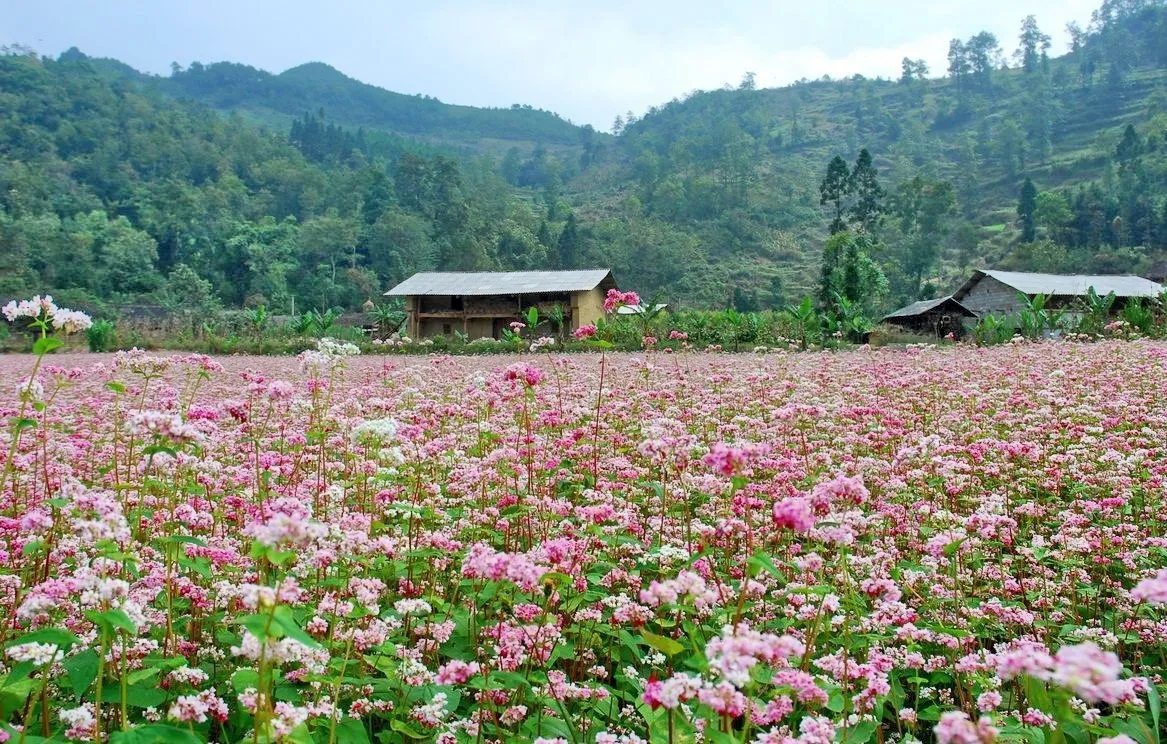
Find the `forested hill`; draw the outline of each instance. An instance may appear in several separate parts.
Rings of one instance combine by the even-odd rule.
[[[728,296],[737,288],[746,306],[791,298],[819,282],[819,259],[835,207],[824,202],[822,187],[831,159],[841,155],[852,176],[861,149],[871,153],[880,195],[872,255],[887,280],[884,306],[953,288],[970,266],[994,265],[1048,271],[1143,271],[1167,249],[1167,8],[1163,1],[1104,3],[1087,30],[1072,28],[1073,51],[1052,59],[1038,18],[1019,19],[1017,39],[1000,39],[981,31],[951,42],[948,70],[928,70],[922,61],[905,59],[899,80],[854,79],[805,81],[782,89],[756,89],[749,75],[735,88],[701,92],[654,109],[641,118],[617,120],[622,159],[572,184],[572,195],[586,207],[581,214],[603,221],[621,215],[629,229],[646,220],[659,226],[662,244],[684,246],[697,235],[702,255],[729,269]],[[660,283],[684,282],[683,268],[666,261],[656,263]],[[1027,178],[1035,185],[1037,206],[1019,217],[1019,201]],[[857,194],[842,194],[841,211],[854,210]]]
[[[91,59],[73,50],[53,61],[17,49],[0,60],[0,295],[53,290],[71,302],[264,303],[270,308],[356,306],[414,270],[612,266],[622,284],[648,294],[663,290],[673,304],[754,308],[784,304],[812,292],[828,301],[833,276],[859,277],[845,290],[873,314],[891,305],[950,288],[970,266],[993,266],[1052,271],[1142,271],[1167,254],[1167,8],[1162,0],[1107,0],[1066,55],[1051,58],[1038,18],[1020,19],[1016,41],[973,30],[950,46],[948,70],[929,70],[919,61],[905,60],[901,79],[808,80],[782,89],[757,89],[749,75],[738,86],[695,94],[616,121],[613,138],[532,108],[477,109],[395,94],[354,81],[322,64],[309,64],[275,75],[227,62],[178,68],[168,77],[143,76],[117,61]]]
[[[107,73],[153,87],[170,96],[200,101],[218,110],[244,113],[254,120],[283,127],[306,111],[323,111],[338,126],[379,130],[413,136],[427,141],[480,149],[508,142],[521,144],[576,145],[579,140],[579,128],[553,113],[517,103],[507,108],[483,108],[448,104],[430,96],[405,95],[354,80],[329,65],[318,62],[306,63],[276,74],[233,62],[192,63],[185,69],[174,63],[170,77],[147,76],[115,60],[91,59],[75,47],[61,55],[61,61],[86,61]]]

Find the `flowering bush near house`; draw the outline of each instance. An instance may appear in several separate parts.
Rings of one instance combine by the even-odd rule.
[[[808,355],[619,354],[571,356],[371,358],[331,341],[295,360],[148,355],[45,355],[34,371],[29,357],[5,357],[3,479],[0,498],[0,739],[18,741],[213,742],[849,742],[1159,743],[1167,640],[1167,411],[1162,396],[1167,347],[1158,343],[1022,344],[979,350],[884,350]]]

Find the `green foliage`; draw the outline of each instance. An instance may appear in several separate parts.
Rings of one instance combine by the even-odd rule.
[[[821,306],[831,314],[838,314],[838,302],[840,298],[858,307],[870,308],[878,305],[888,289],[887,279],[873,257],[881,248],[869,233],[840,232],[830,237],[824,250],[820,291]]]
[[[1021,226],[1021,241],[1028,243],[1033,242],[1036,237],[1036,223],[1035,218],[1037,206],[1037,189],[1031,180],[1026,178],[1021,188],[1017,208],[1017,213]]]
[[[113,321],[105,319],[96,319],[86,332],[88,348],[92,352],[104,352],[112,350],[116,332],[116,326]]]
[[[1006,342],[1012,339],[1017,330],[1015,324],[1009,319],[990,314],[981,317],[973,329],[972,335],[977,345],[988,346]]]
[[[245,311],[245,316],[256,336],[262,336],[267,327],[270,317],[268,312],[266,306],[261,304],[257,307]]]
[[[1032,339],[1041,338],[1048,333],[1053,333],[1059,329],[1065,316],[1065,309],[1053,309],[1048,307],[1049,299],[1046,295],[1038,294],[1031,297],[1021,295],[1024,306],[1018,316],[1018,330],[1024,337]]]
[[[403,310],[385,305],[377,305],[370,313],[379,333],[384,337],[389,335],[398,330],[406,318],[406,314]]]
[[[1093,287],[1089,287],[1087,295],[1083,303],[1081,318],[1078,323],[1077,331],[1094,335],[1102,334],[1111,317],[1113,307],[1117,298],[1113,291],[1104,296],[1099,296]]]

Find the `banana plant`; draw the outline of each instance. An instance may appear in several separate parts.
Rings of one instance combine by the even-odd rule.
[[[1092,285],[1088,288],[1084,303],[1085,307],[1085,313],[1079,325],[1081,331],[1093,334],[1100,334],[1110,318],[1111,312],[1116,300],[1116,295],[1113,291],[1104,296],[1099,296]]]
[[[566,315],[564,310],[561,305],[556,304],[549,309],[547,315],[547,321],[551,323],[555,330],[556,337],[562,339],[563,333],[566,323]]]
[[[870,323],[864,314],[861,305],[836,292],[834,293],[836,312],[837,330],[842,332],[843,336],[852,343],[863,343],[870,330]]]
[[[819,332],[822,325],[822,319],[815,309],[812,299],[807,295],[799,305],[790,305],[784,311],[789,317],[796,329],[800,347],[803,351],[808,348],[808,339]]]
[[[1022,334],[1029,338],[1039,338],[1049,331],[1057,330],[1060,326],[1065,313],[1065,309],[1052,310],[1047,307],[1049,296],[1040,293],[1030,297],[1022,295],[1025,306],[1019,314],[1019,321]]]
[[[1129,298],[1122,311],[1122,318],[1132,327],[1137,329],[1141,334],[1148,335],[1152,329],[1154,321],[1154,313],[1147,305],[1143,303],[1142,298],[1134,297]]]
[[[383,337],[387,337],[400,328],[406,317],[405,312],[401,310],[382,305],[374,307],[369,313],[379,334]]]
[[[265,305],[262,304],[245,312],[245,316],[252,329],[253,333],[257,336],[262,336],[267,326],[270,316]]]

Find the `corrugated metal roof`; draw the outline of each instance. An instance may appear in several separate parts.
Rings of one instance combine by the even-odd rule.
[[[609,269],[586,270],[503,272],[423,272],[415,274],[384,294],[389,296],[446,295],[461,296],[554,293],[592,290],[597,287],[612,288],[616,286]]]
[[[622,305],[617,308],[617,314],[634,315],[644,314],[650,312],[646,306],[642,305],[635,306],[629,305]],[[661,303],[653,306],[651,312],[661,311],[668,307],[667,303]]]
[[[964,312],[971,317],[975,317],[975,313],[963,306],[950,295],[943,297],[918,301],[886,315],[884,319],[903,317],[910,317],[922,314],[931,310],[950,301],[960,310]]]
[[[1031,295],[1041,294],[1049,296],[1085,296],[1091,286],[1099,296],[1106,296],[1112,292],[1118,297],[1157,297],[1164,290],[1160,284],[1141,277],[1130,275],[1065,275],[989,270],[978,270],[952,297],[958,300],[965,296],[980,279],[987,276],[1016,289],[1022,294]]]

